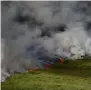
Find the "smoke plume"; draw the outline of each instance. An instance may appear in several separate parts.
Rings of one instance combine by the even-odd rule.
[[[1,41],[2,55],[2,81],[3,81],[9,76],[15,72],[21,72],[21,73],[25,72],[28,68],[34,68],[37,66],[36,65],[41,68],[43,68],[42,64],[43,60],[54,60],[58,58],[62,57],[74,60],[76,59],[80,59],[84,56],[86,55],[91,56],[91,2],[83,1],[85,2],[69,1],[26,1],[22,2],[16,1],[8,2],[10,1],[2,1],[1,4],[1,32],[2,36],[1,34],[2,43]]]

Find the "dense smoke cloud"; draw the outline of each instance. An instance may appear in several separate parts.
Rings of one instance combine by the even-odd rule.
[[[21,2],[11,2],[7,1],[9,2],[2,2],[1,5],[1,31],[2,37],[1,35],[2,43],[1,41],[2,51],[2,82],[8,76],[14,73],[15,72],[24,72],[29,68],[35,68],[37,64],[40,68],[43,68],[43,65],[41,64],[43,60],[55,60],[55,58],[65,57],[69,59],[73,59],[83,58],[81,57],[87,55],[91,56],[91,2],[71,2],[73,1],[67,2],[60,1],[51,2],[47,1],[35,2],[32,1],[28,2],[29,1]]]

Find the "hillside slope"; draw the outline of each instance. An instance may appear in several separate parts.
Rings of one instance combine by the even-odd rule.
[[[62,65],[62,63],[58,63],[52,66],[52,68],[47,70],[38,70],[30,72],[27,72],[23,74],[16,74],[10,77],[7,81],[2,83],[1,85],[1,89],[4,90],[91,90],[91,61],[90,59],[86,59],[84,60],[69,61],[65,61]]]

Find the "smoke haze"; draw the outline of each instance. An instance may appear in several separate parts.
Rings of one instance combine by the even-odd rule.
[[[3,81],[9,76],[15,72],[19,72],[23,73],[24,72],[29,68],[35,68],[37,64],[40,68],[43,68],[43,65],[41,64],[42,60],[54,60],[55,58],[64,57],[74,60],[77,59],[81,59],[83,55],[84,56],[86,55],[91,56],[91,2],[86,2],[88,1],[83,2],[71,1],[44,1],[26,1],[22,2],[16,1],[11,2],[7,1],[2,1],[1,4],[1,35],[2,43],[1,41],[2,55],[2,81]]]

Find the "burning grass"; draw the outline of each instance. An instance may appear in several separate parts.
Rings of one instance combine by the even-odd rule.
[[[83,60],[70,61],[66,61],[63,63],[58,63],[52,66],[52,68],[45,70],[36,70],[31,72],[27,72],[23,74],[17,74],[13,76],[10,77],[7,81],[2,83],[1,85],[1,89],[4,90],[91,90],[91,60],[90,60],[91,58],[86,58]]]

